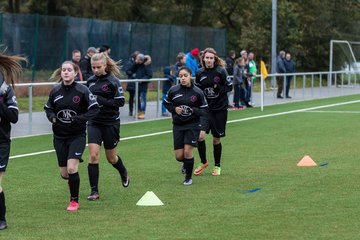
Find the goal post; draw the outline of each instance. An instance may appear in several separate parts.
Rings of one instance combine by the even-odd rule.
[[[356,48],[360,47],[360,42],[349,41],[345,40],[330,40],[329,67],[329,80],[328,84],[331,85],[332,81],[332,72],[338,70],[346,64],[349,70],[353,70],[357,73],[359,73],[360,69],[360,52],[356,51]],[[334,69],[334,46],[339,46],[341,49],[343,61],[340,66],[338,65],[339,69]],[[355,75],[355,80],[356,78],[356,73]],[[355,50],[354,48],[355,45]]]

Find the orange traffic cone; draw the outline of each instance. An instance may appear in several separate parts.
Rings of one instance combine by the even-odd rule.
[[[313,166],[317,166],[316,162],[314,162],[310,156],[306,155],[298,162],[297,166],[308,167]]]

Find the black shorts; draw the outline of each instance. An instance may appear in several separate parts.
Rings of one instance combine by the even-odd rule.
[[[102,141],[104,144],[104,148],[107,149],[112,149],[116,147],[119,141],[120,137],[119,133],[120,129],[120,124],[112,125],[107,125],[89,124],[88,127],[88,144],[92,143],[97,144],[101,146]]]
[[[209,133],[211,129],[211,135],[212,133],[213,137],[218,138],[225,137],[226,133],[225,134],[226,126],[228,111],[226,110],[222,110],[220,111],[209,111],[209,127],[206,132],[207,133]]]
[[[0,172],[5,172],[7,167],[9,158],[10,150],[10,142],[6,143],[1,143],[0,146]]]
[[[200,128],[196,127],[196,126],[193,128],[181,128],[174,126],[173,129],[173,136],[174,146],[174,150],[181,149],[183,149],[185,144],[191,145],[195,147],[197,147],[198,140],[200,132]]]
[[[63,139],[55,138],[53,139],[53,143],[56,153],[59,167],[66,167],[68,159],[79,159],[80,162],[82,162],[82,155],[84,151],[86,143],[86,138],[85,134],[74,137]]]

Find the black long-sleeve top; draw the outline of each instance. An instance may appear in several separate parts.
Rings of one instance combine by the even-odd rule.
[[[90,124],[94,123],[98,124],[107,125],[111,125],[120,123],[120,115],[119,108],[125,105],[125,99],[123,89],[120,83],[120,80],[110,73],[105,74],[107,75],[97,76],[92,76],[87,82],[90,91],[95,95],[100,108],[100,113],[94,118],[89,121]]]
[[[11,86],[7,85],[4,80],[3,76],[0,72],[0,143],[6,143],[12,141],[10,140],[11,124],[9,123],[16,123],[18,120],[18,108],[15,95],[13,90]]]
[[[232,83],[228,77],[228,73],[227,73],[226,69],[220,66],[216,66],[213,68],[207,68],[203,67],[196,72],[196,76],[195,83],[203,92],[209,105],[209,110],[212,111],[226,110],[228,107],[228,98],[227,93],[232,90]]]
[[[62,83],[55,86],[49,94],[49,98],[44,108],[47,118],[53,123],[52,127],[55,138],[66,138],[83,134],[85,134],[86,128],[86,122],[95,117],[100,112],[99,107],[95,97],[89,90],[87,87],[74,81],[71,85],[65,85]]]
[[[208,105],[204,95],[202,91],[197,87],[193,84],[191,84],[191,87],[186,87],[180,84],[173,86],[169,89],[166,97],[163,102],[164,105],[167,110],[172,113],[173,124],[177,126],[188,126],[192,127],[196,125],[200,127],[201,130],[206,130],[208,126],[208,120],[207,113]],[[182,114],[177,114],[175,110],[176,107],[182,107]]]

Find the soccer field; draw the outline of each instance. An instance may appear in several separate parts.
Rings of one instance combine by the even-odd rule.
[[[183,176],[180,172],[180,164],[174,159],[170,119],[123,125],[121,129],[121,140],[118,150],[128,168],[131,179],[130,187],[126,189],[122,187],[117,171],[107,163],[103,151],[101,156],[99,189],[101,197],[99,201],[89,203],[86,199],[90,191],[86,163],[80,164],[80,210],[76,212],[66,212],[69,196],[67,184],[60,177],[54,152],[22,157],[18,155],[52,150],[52,135],[47,135],[13,139],[10,163],[2,184],[6,194],[8,230],[0,232],[0,239],[192,239],[360,239],[359,211],[360,187],[358,183],[360,150],[360,94],[351,96],[294,103],[266,107],[264,113],[257,108],[240,111],[230,111],[227,128],[227,135],[223,140],[222,175],[218,177],[211,176],[213,163],[211,137],[207,136],[207,154],[211,164],[201,176],[193,176],[193,186],[182,186]],[[153,191],[165,205],[153,207],[135,206],[137,202],[147,191]],[[310,155],[314,161],[325,166],[311,167],[297,167],[296,165],[304,155]],[[199,156],[195,150],[195,162],[199,163]],[[87,150],[83,158],[88,158]]]

